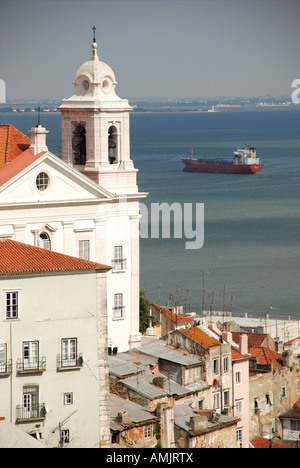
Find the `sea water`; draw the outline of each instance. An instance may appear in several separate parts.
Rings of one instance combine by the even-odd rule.
[[[153,203],[204,203],[204,246],[199,249],[189,250],[185,249],[186,238],[140,238],[140,270],[141,286],[149,300],[164,305],[172,303],[183,306],[183,312],[200,312],[204,303],[206,309],[231,310],[235,314],[247,313],[257,317],[267,313],[282,318],[287,317],[300,318],[300,244],[299,240],[300,232],[300,109],[288,110],[259,109],[250,111],[175,113],[131,113],[131,156],[138,171],[139,191],[150,193],[143,202],[149,209]],[[194,157],[221,157],[231,160],[233,151],[247,143],[255,147],[264,166],[261,172],[254,175],[194,173],[184,172],[181,156],[189,156],[192,148]],[[49,131],[47,142],[50,151],[61,158],[61,127],[60,114],[42,113],[41,122]],[[11,123],[27,135],[30,128],[36,124],[36,113],[0,114],[0,123]]]

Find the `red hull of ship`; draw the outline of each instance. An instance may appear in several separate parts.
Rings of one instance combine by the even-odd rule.
[[[185,159],[183,157],[182,161],[185,163],[184,171],[197,172],[221,173],[240,174],[250,174],[257,173],[263,168],[262,164],[221,164],[213,163],[215,164],[205,163],[201,162],[200,164],[197,160]]]

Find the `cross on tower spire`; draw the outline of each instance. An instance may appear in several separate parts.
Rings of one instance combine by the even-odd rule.
[[[95,33],[96,29],[95,24],[92,28],[93,32],[93,41],[92,46],[93,54],[91,59],[95,61],[98,61],[97,48],[96,37]]]

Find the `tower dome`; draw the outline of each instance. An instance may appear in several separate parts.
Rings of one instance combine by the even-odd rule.
[[[105,63],[99,60],[97,50],[97,43],[93,41],[92,46],[93,53],[91,59],[80,66],[75,74],[75,78],[73,83],[75,88],[75,96],[83,97],[86,99],[98,99],[103,100],[107,99],[112,100],[118,99],[115,90],[116,84],[117,84],[113,70]]]

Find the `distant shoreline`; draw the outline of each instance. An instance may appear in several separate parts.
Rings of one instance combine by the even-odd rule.
[[[171,114],[180,113],[207,114],[213,114],[229,112],[235,112],[274,111],[296,111],[296,112],[300,110],[300,106],[296,105],[283,106],[276,106],[253,106],[249,107],[243,106],[234,107],[228,106],[223,106],[214,110],[179,108],[134,108],[131,113],[138,114],[145,113],[152,114],[157,114],[162,113],[164,114],[169,113]],[[26,114],[24,115],[36,114],[37,111],[33,110],[10,110],[6,108],[2,109],[0,107],[0,114],[10,114],[8,115],[14,114],[19,115]],[[47,111],[42,111],[42,115],[49,115],[60,114],[59,110],[52,109]]]

